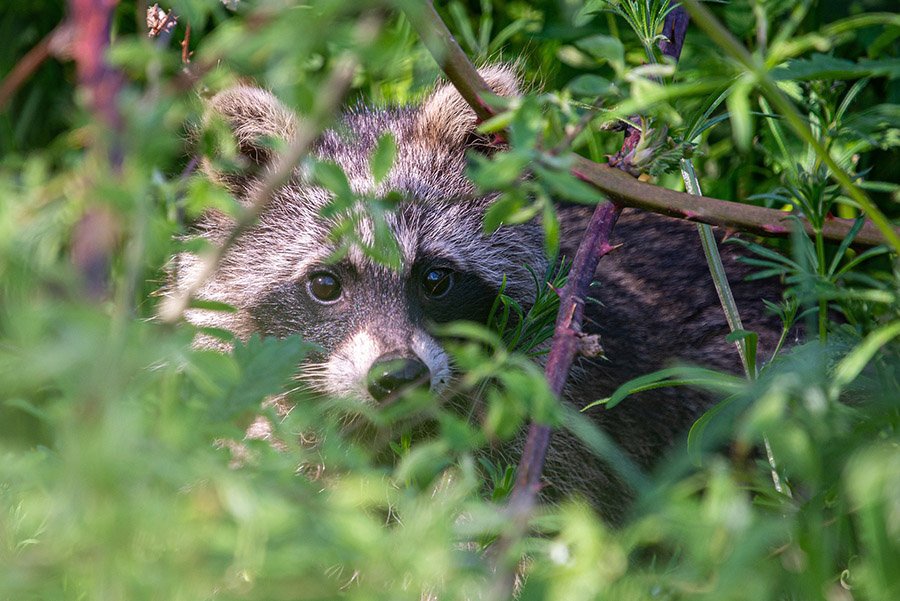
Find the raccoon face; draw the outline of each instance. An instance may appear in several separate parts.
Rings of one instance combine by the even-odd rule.
[[[452,378],[452,365],[442,345],[431,333],[431,325],[461,320],[484,323],[505,276],[507,293],[526,307],[533,299],[534,290],[528,267],[540,273],[546,268],[541,227],[534,223],[501,228],[489,234],[483,233],[483,214],[493,198],[479,196],[465,176],[466,152],[478,148],[475,115],[451,86],[439,86],[420,106],[386,110],[358,109],[345,114],[336,129],[324,133],[311,154],[342,166],[355,193],[372,196],[394,192],[404,199],[384,219],[401,252],[401,268],[396,271],[377,264],[355,246],[334,261],[337,248],[331,231],[344,216],[324,217],[323,210],[331,201],[330,192],[312,184],[299,166],[290,182],[277,191],[256,226],[242,236],[221,261],[219,270],[200,290],[199,297],[234,305],[236,313],[189,310],[188,317],[194,324],[228,329],[244,339],[254,332],[281,337],[297,334],[321,348],[301,369],[301,377],[322,393],[353,396],[368,401],[384,401],[409,386],[427,386],[439,393]],[[291,139],[299,121],[269,93],[255,88],[239,87],[221,93],[211,100],[211,110],[228,120],[248,169],[243,173],[220,172],[209,159],[203,162],[204,174],[242,200],[258,186],[274,156],[262,138]],[[391,132],[398,150],[394,166],[378,186],[370,176],[369,157],[380,135]],[[233,224],[221,214],[209,213],[198,226],[199,234],[214,243],[223,240]],[[515,94],[518,86],[511,69],[494,67],[481,71],[486,80],[499,94]],[[194,255],[184,254],[178,257],[176,286],[187,286],[199,267]],[[374,225],[362,210],[355,221],[356,238],[366,245],[374,241]],[[199,345],[221,346],[210,338],[199,338]]]

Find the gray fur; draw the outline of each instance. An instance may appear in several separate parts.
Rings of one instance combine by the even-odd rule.
[[[471,275],[466,285],[495,294],[504,275],[508,278],[507,292],[525,305],[532,301],[533,285],[526,264],[541,274],[547,265],[539,223],[502,227],[489,236],[482,233],[482,217],[493,198],[478,197],[464,174],[466,147],[474,142],[475,116],[451,86],[441,85],[419,106],[389,110],[359,109],[347,113],[337,127],[322,136],[312,154],[336,162],[344,169],[355,192],[376,194],[395,189],[408,197],[387,220],[402,250],[403,266],[398,273],[376,265],[359,252],[351,252],[340,266],[327,266],[334,245],[327,236],[334,222],[319,215],[330,194],[310,184],[299,165],[291,181],[278,191],[257,225],[240,238],[224,258],[216,275],[201,288],[200,297],[235,305],[236,314],[191,309],[188,318],[196,324],[229,329],[243,339],[257,331],[278,337],[298,333],[324,349],[304,370],[305,378],[323,392],[367,397],[363,378],[374,360],[385,353],[400,350],[414,353],[431,371],[431,388],[439,392],[451,377],[447,354],[427,331],[429,307],[413,293],[423,257],[438,258]],[[594,296],[600,303],[588,303],[587,330],[600,333],[608,359],[579,359],[566,396],[578,408],[611,392],[623,381],[680,360],[736,371],[740,367],[734,347],[723,339],[728,331],[692,224],[626,210],[615,231],[615,241],[625,246],[601,260]],[[650,467],[710,403],[703,395],[681,389],[664,389],[638,395],[612,410],[593,409],[590,414],[642,467]],[[211,100],[212,110],[228,119],[249,168],[246,173],[223,174],[204,161],[204,173],[242,199],[258,186],[273,153],[256,142],[261,135],[289,140],[298,122],[269,92],[243,86],[222,93]],[[619,519],[625,493],[601,462],[562,432],[552,444],[547,465],[548,494],[577,491],[586,496],[610,519]],[[763,316],[759,287],[740,282],[747,270],[726,250],[725,260],[747,328],[761,332],[761,347],[772,347],[779,325]],[[347,283],[345,297],[327,308],[311,305],[303,283],[310,274],[324,267],[340,270]],[[398,152],[396,164],[379,187],[371,179],[368,160],[377,138],[387,130],[395,136]],[[584,207],[560,207],[564,253],[572,257],[590,213]],[[499,94],[516,94],[519,84],[510,68],[494,67],[481,72]],[[198,225],[198,233],[214,243],[222,240],[232,223],[221,214],[211,213]],[[178,287],[188,286],[199,262],[187,253],[178,257]],[[477,302],[454,308],[456,317],[483,318]],[[363,240],[371,239],[371,222],[361,221],[358,233]],[[211,339],[201,339],[200,344],[216,345]]]

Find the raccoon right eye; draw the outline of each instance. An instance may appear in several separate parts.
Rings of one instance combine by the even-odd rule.
[[[310,295],[319,302],[324,303],[333,303],[339,299],[342,291],[340,282],[337,277],[330,273],[326,272],[316,272],[311,275],[307,284],[307,288]]]

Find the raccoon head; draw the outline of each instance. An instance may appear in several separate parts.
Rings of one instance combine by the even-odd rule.
[[[476,116],[451,85],[440,85],[418,106],[388,109],[357,108],[346,113],[335,128],[324,133],[315,145],[311,156],[341,165],[354,192],[372,197],[392,192],[403,200],[384,218],[401,251],[401,267],[396,271],[377,264],[355,246],[334,262],[336,245],[332,230],[342,217],[322,214],[332,198],[330,192],[313,184],[299,164],[290,181],[276,192],[255,227],[243,234],[225,255],[215,276],[200,288],[200,298],[228,303],[238,309],[234,314],[193,309],[187,317],[197,325],[225,328],[244,338],[255,332],[282,337],[297,333],[322,349],[301,369],[301,377],[323,393],[380,401],[413,384],[424,384],[439,393],[453,376],[450,361],[440,342],[430,333],[432,325],[457,320],[485,321],[505,276],[507,293],[526,307],[533,300],[534,286],[528,267],[541,274],[547,265],[539,223],[505,226],[487,235],[482,229],[483,214],[494,198],[479,195],[465,175],[467,151],[478,151],[484,142],[476,133]],[[247,169],[236,173],[218,170],[212,161],[203,161],[204,175],[226,187],[239,200],[245,200],[261,182],[275,154],[266,139],[290,140],[299,119],[266,90],[238,86],[213,97],[210,109],[229,123]],[[397,147],[396,161],[387,176],[377,185],[372,178],[368,160],[377,141],[386,131],[392,134]],[[481,74],[499,95],[514,95],[519,87],[513,71],[505,66],[483,69]],[[197,232],[215,244],[224,239],[233,223],[215,211],[203,217]],[[177,285],[186,287],[197,272],[198,262],[192,254],[179,256]],[[372,242],[374,224],[369,217],[355,219],[357,240]],[[211,338],[200,338],[198,344],[216,346]]]

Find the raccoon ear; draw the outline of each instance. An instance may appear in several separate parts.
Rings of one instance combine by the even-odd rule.
[[[419,139],[430,141],[439,146],[453,145],[470,146],[479,146],[481,138],[475,131],[478,121],[476,114],[451,84],[442,84],[433,91],[420,108],[416,124],[416,134]],[[479,73],[496,94],[502,96],[517,96],[520,92],[520,83],[514,68],[508,65],[495,65],[479,69]]]
[[[234,135],[243,164],[239,170],[220,170],[208,157],[203,159],[202,168],[207,177],[226,186],[237,196],[242,196],[259,172],[275,158],[277,153],[271,141],[287,141],[293,138],[297,127],[297,117],[272,94],[264,89],[247,86],[238,86],[218,93],[209,101],[207,120],[211,115],[224,118]]]

